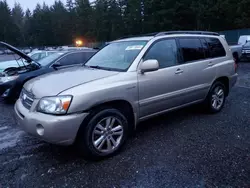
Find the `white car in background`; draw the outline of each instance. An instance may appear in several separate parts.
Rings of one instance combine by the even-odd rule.
[[[6,61],[2,62],[0,62],[0,73],[7,69],[8,68],[17,67],[25,65],[29,65],[28,64],[24,59],[20,58],[19,58],[15,60]],[[58,51],[33,51],[27,55],[29,56],[36,61],[37,61],[46,57]]]

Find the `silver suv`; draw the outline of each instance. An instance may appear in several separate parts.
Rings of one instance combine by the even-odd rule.
[[[25,131],[41,139],[51,143],[67,145],[76,143],[85,156],[93,158],[100,158],[109,156],[118,151],[128,138],[129,132],[134,130],[138,122],[166,112],[197,103],[203,103],[208,110],[213,113],[219,112],[223,107],[226,98],[237,79],[236,66],[229,48],[225,40],[216,33],[208,32],[197,32],[179,31],[177,32],[165,32],[143,36],[118,40],[110,43],[102,49],[81,67],[68,68],[38,77],[26,83],[18,101],[15,105],[15,110],[18,123]]]

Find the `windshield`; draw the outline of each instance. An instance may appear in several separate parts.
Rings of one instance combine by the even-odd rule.
[[[250,47],[250,41],[246,42],[247,43],[243,46],[246,47]]]
[[[44,58],[38,61],[39,64],[41,64],[41,66],[46,66],[58,58],[65,53],[61,52],[59,53],[55,53]]]
[[[105,47],[93,56],[85,65],[88,66],[103,69],[109,69],[114,70],[123,71],[127,70],[145,45],[146,45],[147,41],[125,41],[123,42],[116,42],[112,43]]]

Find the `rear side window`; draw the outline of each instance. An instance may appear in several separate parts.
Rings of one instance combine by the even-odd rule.
[[[200,39],[203,49],[205,56],[205,58],[209,58],[210,57],[209,48],[209,47],[205,39]]]
[[[205,58],[204,53],[204,52],[200,39],[196,38],[180,38],[179,40],[180,48],[182,52],[184,62],[188,62],[193,61],[200,60]]]
[[[221,57],[226,56],[226,54],[225,50],[223,46],[219,40],[220,39],[214,38],[207,38],[205,39],[209,48],[210,55],[208,56],[211,58]]]

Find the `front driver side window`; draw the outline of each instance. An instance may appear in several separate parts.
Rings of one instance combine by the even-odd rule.
[[[70,54],[63,57],[63,58],[59,60],[59,63],[62,65],[60,66],[65,66],[73,64],[72,63],[72,54]]]
[[[64,57],[60,60],[59,61],[62,66],[72,65],[77,64],[83,63],[82,58],[82,53],[78,52],[79,53],[75,53],[69,54]]]
[[[153,45],[146,54],[143,59],[145,61],[150,59],[154,59],[158,60],[160,68],[164,68],[173,66],[177,64],[178,62],[178,51],[175,39],[165,39],[167,40],[162,40],[157,42],[154,44]]]

